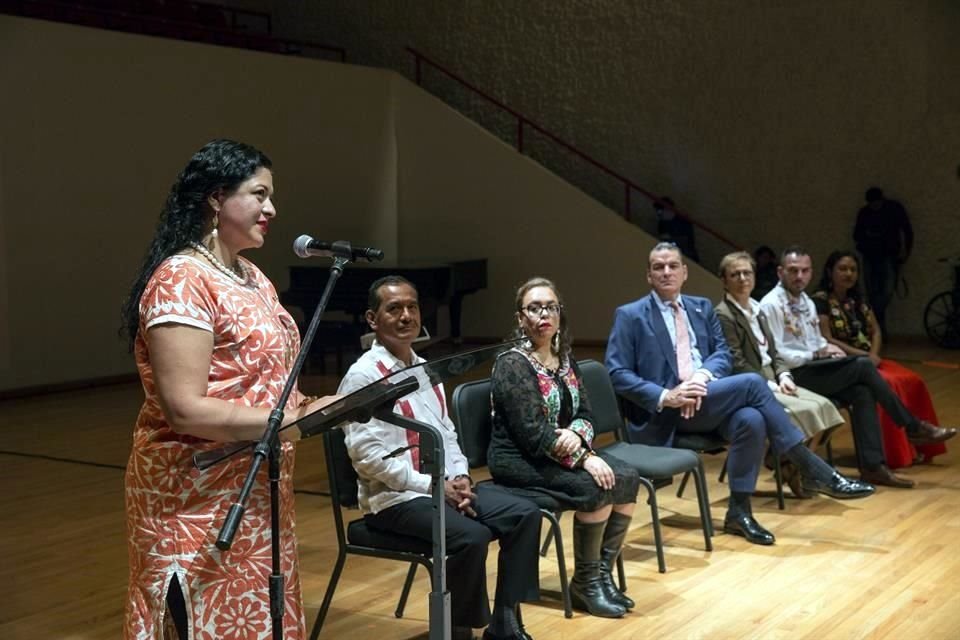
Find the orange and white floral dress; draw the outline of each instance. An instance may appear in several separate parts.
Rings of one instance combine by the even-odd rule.
[[[250,463],[250,454],[237,455],[201,473],[193,466],[192,455],[223,444],[175,433],[166,422],[158,400],[144,331],[157,324],[175,323],[213,332],[214,342],[206,395],[244,406],[273,407],[279,398],[299,347],[299,334],[292,318],[280,305],[274,286],[251,262],[240,258],[250,279],[241,285],[200,258],[176,255],[162,262],[149,280],[140,302],[140,325],[135,344],[135,357],[146,398],[137,420],[125,480],[130,575],[124,638],[150,640],[163,637],[166,595],[173,575],[177,576],[186,600],[191,640],[250,640],[272,638],[268,584],[271,567],[270,510],[267,465],[262,466],[230,551],[217,550],[215,541],[230,505],[237,496]],[[281,456],[280,515],[285,598],[284,637],[305,637],[294,527],[293,446],[284,442]],[[294,408],[298,394],[294,392],[285,410]]]

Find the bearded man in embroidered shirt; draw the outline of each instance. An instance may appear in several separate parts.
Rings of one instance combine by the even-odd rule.
[[[907,439],[914,444],[931,444],[944,441],[956,435],[957,429],[940,427],[918,419],[910,413],[882,377],[868,357],[849,357],[838,347],[830,343],[822,336],[815,304],[805,291],[812,277],[812,261],[808,251],[794,244],[783,251],[778,272],[780,283],[761,300],[761,309],[765,315],[778,352],[788,365],[797,384],[851,407],[852,428],[862,479],[872,484],[911,489],[915,483],[910,479],[895,475],[887,465],[882,445],[881,430],[876,406],[881,405],[896,424],[906,430]]]

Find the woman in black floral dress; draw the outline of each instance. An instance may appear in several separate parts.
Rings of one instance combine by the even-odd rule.
[[[540,491],[576,513],[573,527],[575,562],[575,574],[569,585],[573,606],[599,616],[620,617],[635,604],[617,589],[612,579],[611,568],[618,556],[630,524],[639,486],[638,473],[620,460],[592,449],[593,432],[589,402],[582,386],[579,368],[570,353],[570,339],[567,321],[557,288],[548,279],[534,278],[521,285],[516,296],[517,336],[524,338],[520,346],[500,355],[493,369],[492,380],[493,426],[488,458],[489,469],[496,483]]]

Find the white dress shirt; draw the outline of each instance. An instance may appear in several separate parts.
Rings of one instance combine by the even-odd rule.
[[[372,418],[368,423],[351,423],[343,427],[347,449],[359,477],[359,505],[362,513],[376,513],[390,507],[416,498],[430,495],[431,475],[422,473],[414,465],[414,460],[419,458],[419,450],[414,449],[384,460],[384,456],[412,442],[406,429]],[[419,389],[397,401],[394,412],[437,427],[443,436],[446,480],[468,473],[468,461],[459,447],[455,428],[448,414],[443,384],[432,386],[422,383]],[[348,371],[338,390],[338,394],[348,394],[407,366],[375,340],[371,349],[362,355]],[[426,361],[413,353],[413,364],[420,364]]]
[[[716,378],[711,371],[702,367],[703,360],[697,345],[697,338],[689,319],[682,296],[678,294],[676,301],[682,311],[683,317],[686,323],[690,343],[692,366],[695,374],[702,373],[707,381],[712,381]],[[673,347],[676,353],[676,322],[673,308],[670,301],[662,300],[656,291],[652,291],[653,298],[663,318]],[[657,407],[659,413],[664,407],[664,400],[669,390],[665,388],[660,395]]]

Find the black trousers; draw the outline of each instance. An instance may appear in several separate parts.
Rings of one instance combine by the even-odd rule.
[[[850,406],[854,440],[862,466],[873,467],[885,463],[879,420],[875,406],[879,403],[895,423],[910,430],[915,427],[917,420],[906,408],[879,373],[875,365],[866,357],[858,357],[850,359],[824,360],[794,369],[792,373],[797,384],[810,390]]]
[[[541,514],[537,506],[529,500],[515,496],[492,484],[484,483],[474,487],[477,498],[474,505],[477,516],[472,518],[462,514],[449,505],[445,505],[448,585],[451,596],[451,619],[454,626],[479,628],[487,625],[490,617],[486,580],[486,561],[489,544],[495,538],[500,544],[497,579],[496,603],[511,607],[523,601],[539,600],[539,573],[538,568]],[[371,528],[387,532],[398,532],[432,542],[433,511],[431,498],[423,497],[393,506],[378,513],[365,515],[365,520]]]

